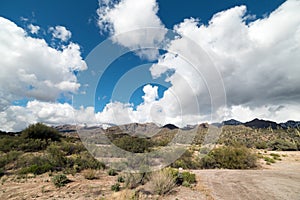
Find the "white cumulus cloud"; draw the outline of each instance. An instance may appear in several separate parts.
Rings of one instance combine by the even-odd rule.
[[[43,101],[55,101],[62,93],[75,93],[81,85],[72,71],[81,71],[87,69],[87,65],[81,56],[79,44],[70,43],[59,50],[52,48],[42,39],[33,38],[27,35],[26,31],[7,19],[0,17],[0,44],[0,67],[1,71],[0,76],[0,100],[0,110],[4,109],[12,103],[13,101],[25,98],[31,99],[35,99]]]
[[[257,19],[246,25],[247,11],[245,6],[238,6],[216,14],[213,16],[208,25],[200,24],[198,20],[192,18],[186,19],[181,23],[175,26],[175,31],[182,36],[172,41],[168,51],[173,51],[188,52],[190,60],[199,59],[199,52],[191,46],[187,46],[183,39],[187,37],[192,40],[207,52],[213,62],[222,75],[227,98],[227,105],[234,111],[229,113],[228,117],[243,118],[245,111],[249,110],[251,116],[265,116],[267,118],[275,120],[284,120],[281,116],[285,116],[285,119],[300,119],[299,109],[290,109],[300,105],[300,81],[299,77],[300,71],[299,65],[300,45],[299,41],[300,15],[299,11],[300,5],[299,1],[290,0],[286,2],[268,16],[262,19]],[[185,99],[197,95],[201,97],[198,103],[200,107],[205,109],[209,104],[210,98],[207,90],[193,71],[193,69],[197,70],[201,73],[204,69],[200,66],[189,67],[189,63],[185,62],[180,56],[175,56],[171,53],[168,53],[159,60],[158,64],[153,65],[151,69],[152,76],[156,77],[171,69],[176,71],[168,80],[173,84],[169,89],[177,90],[176,94],[182,99],[181,103],[185,106],[197,108],[197,104],[194,104]],[[276,106],[280,106],[285,108],[265,115],[261,115],[269,109]],[[194,89],[193,93],[181,86],[182,78]],[[163,102],[169,96],[165,93],[164,97],[158,101]],[[212,77],[207,76],[203,76],[203,82]],[[162,106],[168,106],[168,101]],[[220,111],[221,108],[214,108]],[[175,112],[180,113],[181,109]],[[239,116],[237,111],[241,111]]]
[[[155,88],[150,86],[144,87],[144,102],[133,109],[133,105],[119,103],[110,103],[101,114],[101,118],[107,118],[107,114],[113,117],[112,113],[124,113],[121,122],[141,122],[154,121],[162,124],[167,123],[173,123],[180,126],[214,120],[222,120],[226,118],[235,118],[239,120],[246,121],[257,117],[279,121],[284,121],[290,119],[300,120],[300,81],[299,77],[300,71],[299,65],[300,45],[299,41],[300,25],[300,1],[288,0],[267,16],[261,19],[254,19],[249,23],[245,22],[248,18],[246,6],[237,6],[214,15],[207,25],[201,24],[199,19],[188,18],[173,28],[180,36],[169,42],[168,52],[160,57],[159,61],[150,68],[150,72],[155,79],[170,71],[175,72],[168,75],[165,81],[171,83],[171,87],[166,90],[161,99],[156,99]],[[99,24],[114,31],[116,26],[121,27],[126,30],[120,23],[126,27],[126,23],[112,13],[118,13],[127,1],[107,9],[104,19],[108,24]],[[212,105],[212,98],[226,98],[219,95],[225,88],[227,106],[220,104]],[[217,86],[222,86],[215,90],[210,89]],[[211,115],[218,116],[212,119]],[[119,123],[116,117],[114,122]],[[125,42],[123,46],[129,46]],[[200,65],[192,65],[196,62]],[[112,19],[117,20],[114,24]],[[209,57],[211,62],[206,61]]]
[[[77,110],[70,105],[66,103],[63,104],[61,103],[41,102],[36,100],[28,102],[26,106],[10,106],[5,110],[0,113],[0,118],[1,130],[10,131],[20,131],[29,125],[34,123],[41,122],[46,124],[52,126],[63,124],[97,124],[96,116],[93,107],[81,108]]]
[[[166,31],[160,19],[157,15],[158,9],[158,5],[156,0],[121,0],[116,3],[112,1],[100,0],[99,3],[99,8],[97,11],[99,17],[98,24],[102,32],[103,31],[107,31],[113,36],[113,40],[121,45],[122,45],[131,49],[139,49],[137,53],[140,57],[152,60],[157,58],[159,54],[158,49],[142,49],[148,47],[152,47],[156,44],[157,46],[164,38]],[[162,31],[152,30],[150,28],[160,28]]]
[[[38,34],[38,33],[40,29],[40,27],[36,25],[30,24],[28,25],[28,29],[29,29],[31,34]]]
[[[53,38],[59,39],[65,42],[66,42],[70,39],[72,35],[70,31],[65,28],[67,27],[61,26],[54,26],[56,27],[51,27],[50,26],[49,31],[53,33],[52,34]]]

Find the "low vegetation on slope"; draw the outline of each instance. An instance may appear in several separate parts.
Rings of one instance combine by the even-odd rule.
[[[87,151],[79,139],[63,136],[54,129],[43,124],[38,123],[30,126],[18,135],[1,135],[0,140],[0,168],[4,174],[5,172],[23,174],[31,173],[36,174],[41,174],[50,171],[62,171],[68,173],[74,173],[79,172],[84,169],[100,169],[105,167],[104,164],[93,158]]]
[[[253,129],[248,127],[242,126],[224,126],[222,129],[222,133],[220,138],[218,142],[219,144],[230,145],[241,144],[249,148],[265,149],[274,150],[291,151],[295,151],[300,150],[300,130],[296,128],[280,129],[273,129],[269,128],[265,129]]]

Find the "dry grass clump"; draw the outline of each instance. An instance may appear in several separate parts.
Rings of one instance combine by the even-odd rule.
[[[152,193],[160,195],[162,195],[170,193],[176,186],[176,181],[169,169],[164,169],[153,173],[150,178],[150,187],[152,191]]]
[[[83,172],[82,172],[85,179],[91,180],[99,178],[97,176],[96,170],[90,169],[85,169],[87,170],[83,170]]]

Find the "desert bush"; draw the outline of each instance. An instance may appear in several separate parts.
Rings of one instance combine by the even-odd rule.
[[[87,170],[83,170],[83,174],[84,178],[90,180],[97,179],[96,171],[92,169],[85,169]]]
[[[184,152],[183,155],[174,162],[171,165],[171,167],[175,168],[192,169],[196,169],[200,168],[200,164],[198,158],[196,158],[194,157],[192,152],[188,150]]]
[[[48,157],[44,155],[40,155],[26,154],[27,155],[20,156],[17,161],[15,167],[18,168],[19,168],[18,173],[21,174],[26,174],[30,173],[37,174],[42,174],[46,172],[55,170],[55,166],[52,165],[48,159]]]
[[[165,168],[172,176],[175,180],[175,182],[177,185],[190,186],[192,184],[196,183],[196,175],[193,173],[187,171],[179,172],[179,170],[173,168],[167,167],[169,168]]]
[[[115,169],[112,169],[112,168],[108,170],[108,175],[111,176],[116,176],[118,174]]]
[[[47,147],[49,143],[49,141],[44,140],[40,139],[36,139],[28,138],[23,141],[25,142],[19,145],[19,149],[25,152],[34,152],[42,150],[45,150]]]
[[[185,171],[186,172],[182,172],[181,175],[183,179],[183,182],[185,182],[189,184],[193,184],[196,183],[196,175],[193,173],[192,173]]]
[[[65,141],[63,141],[58,145],[60,146],[60,150],[62,150],[65,154],[66,155],[79,154],[81,152],[86,151],[86,149],[83,145],[82,143],[73,143]]]
[[[49,139],[53,141],[60,141],[61,136],[57,130],[51,127],[49,127],[41,123],[35,123],[37,124],[30,125],[24,130],[22,131],[21,136],[21,137],[26,138],[38,139],[47,140]]]
[[[5,137],[0,139],[0,151],[4,152],[8,152],[13,150],[18,151],[31,152],[38,151],[46,149],[47,145],[47,141],[39,139],[25,138],[24,138],[17,136],[7,136]]]
[[[56,170],[62,170],[63,168],[67,166],[67,159],[63,152],[61,151],[59,147],[56,143],[52,143],[51,145],[47,147],[46,152],[47,150],[47,156],[50,164],[56,168]]]
[[[275,140],[271,142],[270,142],[269,146],[272,150],[287,151],[295,151],[299,148],[297,148],[297,144],[294,143],[290,141],[282,139],[277,139]]]
[[[112,191],[116,192],[120,191],[120,185],[121,184],[117,183],[113,185],[112,184],[111,189]]]
[[[112,141],[118,147],[130,152],[137,153],[143,153],[150,150],[150,148],[154,146],[154,143],[150,140],[145,138],[133,137],[125,135]]]
[[[62,187],[66,185],[69,181],[69,180],[65,174],[60,174],[53,176],[52,180],[53,184],[57,187]]]
[[[29,154],[25,154],[19,157],[16,163],[16,168],[18,168],[27,167],[35,164],[37,165],[41,165],[49,163],[48,157],[43,154],[39,155],[36,155],[31,153]]]
[[[19,137],[15,136],[6,136],[2,138],[0,138],[0,151],[8,153],[7,152],[14,150],[19,150],[19,145],[23,143],[19,140]]]
[[[272,158],[268,157],[264,157],[264,159],[266,162],[272,164],[270,163],[275,163],[276,161]]]
[[[108,199],[113,200],[143,200],[146,198],[139,198],[140,191],[139,193],[139,191],[135,191],[127,189],[124,189],[119,192],[114,194],[113,194],[111,198]],[[101,197],[101,200],[104,200],[104,198],[102,199]]]
[[[0,157],[0,168],[6,167],[4,166],[12,162],[17,160],[18,158],[22,153],[23,152],[15,151],[11,151],[5,154],[2,154]]]
[[[201,168],[206,169],[210,169],[217,168],[217,163],[214,157],[215,156],[209,155],[204,156],[200,161],[200,164]]]
[[[272,156],[274,160],[281,160],[280,155],[281,154],[271,153],[270,156]]]
[[[118,176],[117,181],[117,182],[122,183],[126,182],[125,181],[124,177],[122,176]]]
[[[176,181],[172,174],[169,170],[165,169],[152,173],[150,180],[150,186],[153,193],[156,194],[162,195],[166,194],[170,192],[174,189],[176,185],[175,181]]]
[[[34,164],[28,167],[22,168],[17,172],[20,174],[25,174],[32,173],[36,175],[42,174],[46,172],[50,171],[54,168],[48,163],[44,163],[46,164],[40,165]]]
[[[247,169],[256,167],[256,163],[257,159],[256,155],[250,151],[251,150],[245,147],[234,147],[230,146],[228,147],[224,146],[224,147],[217,148],[212,150],[209,154],[202,158],[200,162],[202,168],[217,168],[238,169]]]
[[[268,144],[264,141],[258,141],[260,142],[255,142],[254,146],[256,147],[254,148],[261,149],[267,149],[268,148]]]
[[[147,177],[144,177],[147,175],[144,173],[129,173],[127,174],[126,174],[124,179],[125,179],[124,183],[125,187],[129,189],[133,189],[139,186],[140,185],[146,183],[144,182]]]
[[[77,166],[79,171],[85,169],[106,169],[105,164],[95,159],[89,152],[85,151],[83,152],[82,152],[77,156],[74,159],[74,165],[76,165]]]

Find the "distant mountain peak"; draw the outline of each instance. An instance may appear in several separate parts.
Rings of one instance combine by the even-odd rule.
[[[166,128],[171,130],[178,129],[180,128],[172,124],[167,124],[165,125],[161,128]]]
[[[243,123],[234,119],[230,119],[230,120],[223,121],[222,124],[225,125],[240,125]]]
[[[280,125],[275,122],[267,120],[265,120],[256,118],[251,121],[244,123],[245,126],[253,128],[267,128],[271,127],[273,129],[277,129]]]

